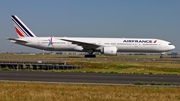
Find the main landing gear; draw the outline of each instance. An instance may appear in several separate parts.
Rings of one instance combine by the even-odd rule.
[[[88,51],[89,54],[84,56],[86,58],[96,58],[96,55],[93,55],[94,50],[93,49]]]

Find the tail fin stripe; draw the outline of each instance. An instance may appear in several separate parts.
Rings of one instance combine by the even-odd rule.
[[[14,23],[14,26],[15,24],[16,28],[20,28],[18,29],[22,31],[20,32],[22,32],[26,35],[24,36],[30,36],[19,26],[21,25],[18,25],[16,21],[13,20],[15,19],[12,19]]]
[[[18,30],[15,26],[16,31],[20,37],[24,37],[24,36],[19,30],[19,28]]]
[[[19,25],[14,24],[14,26],[18,35],[21,36],[20,34],[21,34],[25,37],[29,37],[22,31],[22,29],[17,26]]]
[[[30,35],[27,33],[27,31],[23,28],[22,24],[18,20],[14,19],[14,18],[12,19],[15,23],[19,29],[21,29],[21,31],[23,31],[24,34],[29,37]],[[18,21],[18,22],[17,21]],[[19,22],[19,23],[18,23]]]
[[[24,29],[22,30],[25,30],[29,36],[30,35],[32,37],[34,37],[24,26],[15,16],[12,16],[12,17],[15,21],[16,22]]]

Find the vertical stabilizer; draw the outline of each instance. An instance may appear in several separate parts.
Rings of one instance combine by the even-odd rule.
[[[17,17],[19,16],[13,15],[11,17],[14,24],[15,29],[19,37],[36,37],[36,36],[23,22]]]

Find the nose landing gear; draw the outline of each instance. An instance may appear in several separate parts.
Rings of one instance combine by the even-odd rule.
[[[160,57],[161,60],[163,58],[163,54],[161,54]]]
[[[160,60],[161,59],[163,58],[163,54],[165,54],[165,52],[162,52],[160,56]]]

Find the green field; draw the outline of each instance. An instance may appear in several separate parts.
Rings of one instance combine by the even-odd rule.
[[[165,74],[170,75],[168,74],[179,75],[180,73],[180,59],[178,58],[170,58],[170,56],[164,56],[164,58],[163,59],[159,59],[159,55],[128,55],[108,56],[97,56],[97,58],[83,58],[83,55],[16,55],[4,54],[0,54],[0,61],[6,61],[11,62],[9,61],[24,62],[36,62],[39,60],[43,61],[44,62],[52,62],[56,63],[61,62],[66,62],[69,64],[75,65],[81,67],[81,69],[67,70],[52,70],[50,71],[57,72],[86,72],[105,73],[117,73],[136,74]]]

